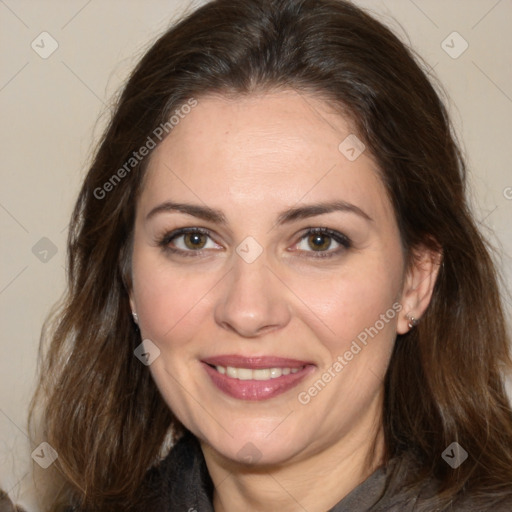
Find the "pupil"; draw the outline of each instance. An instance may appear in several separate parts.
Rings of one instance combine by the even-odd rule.
[[[329,237],[325,235],[319,234],[315,234],[310,237],[310,240],[315,248],[318,249],[326,249],[329,247],[330,243]]]

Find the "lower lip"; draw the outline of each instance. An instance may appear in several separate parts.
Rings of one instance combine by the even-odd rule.
[[[281,394],[289,390],[297,385],[309,374],[314,370],[314,365],[307,365],[302,369],[295,373],[281,376],[276,378],[262,381],[260,380],[241,380],[228,377],[224,374],[219,373],[216,369],[205,363],[202,363],[206,371],[217,388],[226,394],[234,398],[242,400],[260,401],[272,398]]]

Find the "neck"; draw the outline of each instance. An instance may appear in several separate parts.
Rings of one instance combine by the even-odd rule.
[[[207,445],[202,443],[202,448],[211,478],[215,486],[214,497],[214,512],[235,512],[241,510],[252,510],[256,512],[276,511],[289,512],[299,509],[311,512],[324,512],[334,506],[374,472],[382,464],[384,453],[384,437],[381,422],[377,425],[370,420],[366,426],[358,424],[346,436],[313,453],[301,454],[281,465],[254,467],[242,466],[224,457]]]

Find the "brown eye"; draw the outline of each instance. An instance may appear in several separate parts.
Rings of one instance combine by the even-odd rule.
[[[182,235],[186,247],[193,250],[202,249],[206,244],[208,236],[202,233],[188,233],[183,235]]]
[[[212,249],[220,250],[223,248],[214,242],[209,231],[202,228],[182,228],[166,234],[158,240],[158,245],[166,252],[186,256],[199,256],[203,254],[203,250],[208,251]]]
[[[316,234],[311,234],[308,238],[309,247],[315,251],[322,251],[326,250],[330,247],[332,242],[332,238],[328,235],[323,234],[319,233],[314,233]]]
[[[341,255],[352,247],[351,241],[345,234],[326,228],[321,227],[317,228],[311,228],[306,231],[294,248],[299,251],[299,256],[324,257],[331,257],[337,255]]]

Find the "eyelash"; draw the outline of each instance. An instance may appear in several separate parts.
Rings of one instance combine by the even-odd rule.
[[[168,246],[174,239],[180,236],[191,233],[196,234],[201,234],[211,237],[211,233],[207,230],[203,228],[195,227],[190,228],[181,228],[177,230],[167,233],[159,240],[158,245],[167,253],[177,254],[188,257],[193,257],[200,256],[203,250],[198,250],[196,251],[192,250],[186,251]]]
[[[343,252],[352,247],[352,242],[347,236],[337,231],[328,228],[318,227],[311,227],[306,229],[300,237],[299,242],[307,238],[312,235],[318,234],[327,236],[336,242],[341,245],[337,249],[325,251],[300,251],[299,253],[299,257],[326,258],[330,258],[339,255]]]
[[[352,247],[352,242],[347,236],[337,231],[321,227],[307,228],[300,238],[298,243],[312,235],[319,234],[328,236],[341,246],[334,250],[326,251],[300,251],[306,253],[312,253],[311,256],[302,254],[298,257],[329,258],[338,255],[343,252]],[[177,249],[168,245],[175,239],[186,234],[200,234],[205,235],[211,238],[211,232],[207,229],[196,227],[190,227],[188,228],[181,228],[168,233],[159,239],[158,244],[165,253],[177,254],[181,256],[190,257],[194,257],[201,256],[204,250],[187,250]]]

